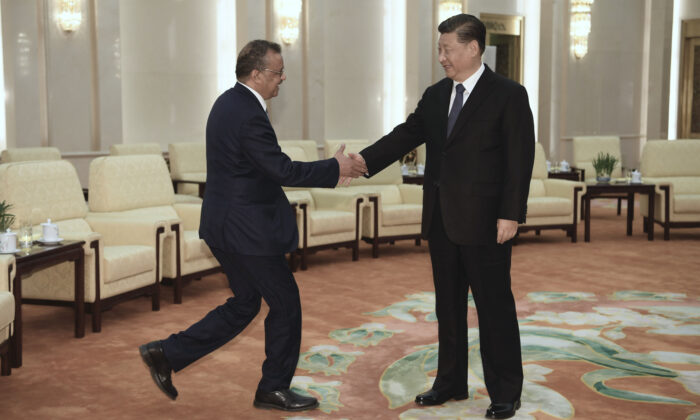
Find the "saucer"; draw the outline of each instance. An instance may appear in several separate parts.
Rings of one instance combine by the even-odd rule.
[[[50,241],[45,240],[42,238],[41,238],[37,240],[37,242],[43,245],[54,245],[58,244],[64,240],[63,238],[56,238],[56,240]]]
[[[4,252],[0,252],[0,254],[13,254],[21,251],[21,249],[19,248],[15,248],[15,250],[12,250]]]

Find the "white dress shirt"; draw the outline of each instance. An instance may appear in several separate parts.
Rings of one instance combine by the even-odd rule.
[[[466,80],[460,83],[464,86],[465,90],[463,94],[463,107],[466,102],[469,95],[474,88],[479,79],[483,73],[485,69],[483,62],[479,69]],[[453,81],[453,86],[449,104],[448,115],[452,107],[456,94],[456,86],[460,82]]]
[[[236,83],[238,83],[245,87],[253,93],[258,100],[265,111],[266,112],[267,112],[266,107],[266,103],[262,96],[256,91],[255,90],[244,83],[243,83],[239,81]]]

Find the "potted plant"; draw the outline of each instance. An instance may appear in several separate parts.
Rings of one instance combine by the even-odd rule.
[[[4,200],[0,204],[0,233],[3,233],[13,225],[15,218],[13,214],[8,213],[8,210],[13,206]]]
[[[618,162],[618,159],[608,153],[601,152],[593,159],[592,164],[596,172],[596,180],[599,182],[609,182],[611,178],[611,174],[615,167]]]

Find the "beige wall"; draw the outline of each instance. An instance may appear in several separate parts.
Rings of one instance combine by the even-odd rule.
[[[107,150],[113,143],[158,141],[164,148],[172,141],[203,140],[207,113],[217,94],[217,6],[222,0],[158,0],[82,1],[83,23],[78,33],[67,35],[55,28],[53,1],[1,1],[8,146],[56,145],[79,166],[83,182],[90,158]],[[673,84],[670,66],[674,2],[683,6],[683,18],[700,17],[699,3],[688,0],[596,0],[593,10],[593,24],[588,55],[579,61],[571,55],[568,42],[568,0],[544,0],[537,2],[514,0],[468,0],[468,13],[495,13],[525,16],[525,80],[538,126],[538,139],[554,159],[570,158],[569,138],[575,135],[614,134],[622,136],[626,166],[634,166],[645,138],[664,138],[668,128],[669,86]],[[324,139],[353,138],[377,139],[383,133],[383,0],[305,0],[301,39],[292,45],[282,45],[288,77],[278,97],[270,101],[271,118],[280,139],[309,138],[322,143]],[[436,28],[433,16],[434,1],[406,0],[406,71],[405,114],[412,111],[426,87],[443,76],[435,57]],[[274,0],[228,0],[236,3],[235,31],[238,50],[250,39],[270,37],[276,41],[276,18],[268,12]],[[94,17],[89,7],[96,6]]]

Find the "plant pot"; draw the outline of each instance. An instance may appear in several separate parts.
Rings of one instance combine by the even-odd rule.
[[[600,183],[606,183],[610,182],[611,178],[610,175],[604,175],[606,176],[601,175],[597,175],[596,177],[596,181]]]

